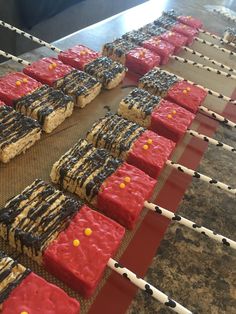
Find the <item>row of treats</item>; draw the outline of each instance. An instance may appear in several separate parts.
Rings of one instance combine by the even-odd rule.
[[[182,137],[194,118],[194,114],[207,95],[205,91],[181,81],[156,67],[139,80],[139,88],[135,88],[119,104],[118,115],[109,114],[93,124],[85,139],[81,139],[53,165],[50,176],[52,181],[65,191],[69,191],[80,197],[75,200],[67,196],[49,184],[37,179],[18,195],[10,199],[0,211],[0,236],[20,253],[24,253],[66,284],[86,297],[91,296],[96,288],[110,257],[112,257],[119,246],[125,233],[125,228],[132,229],[137,221],[145,201],[149,199],[156,184],[156,180],[178,141]],[[45,132],[50,132],[72,113],[74,102],[82,108],[98,95],[102,86],[109,89],[117,85],[124,77],[126,69],[123,65],[80,45],[58,55],[60,60],[53,58],[44,58],[24,68],[23,73],[11,73],[0,79],[0,97],[8,106],[0,105],[0,145],[1,161],[6,162],[30,146],[40,137],[41,126]],[[51,285],[2,253],[0,257],[0,293],[3,313],[33,313],[34,309],[40,307],[44,313],[79,313],[79,302],[70,298],[60,289]],[[199,27],[202,24],[192,17],[178,17],[184,23]],[[83,201],[91,204],[109,217],[89,208]],[[125,57],[127,67],[128,53],[121,48],[121,58]],[[143,62],[138,60],[132,63],[131,69],[138,67]],[[119,48],[108,57],[117,56]],[[103,51],[106,55],[108,50],[106,44]],[[122,39],[121,42],[133,43]],[[116,267],[123,267],[117,263]]]

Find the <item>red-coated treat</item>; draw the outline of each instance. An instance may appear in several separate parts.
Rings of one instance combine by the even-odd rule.
[[[77,45],[65,51],[60,53],[58,56],[59,59],[66,64],[70,65],[80,70],[83,70],[86,64],[90,63],[90,62],[99,57],[101,57],[101,53],[94,51],[87,47],[82,45]]]
[[[161,40],[159,36],[155,36],[150,39],[143,42],[142,45],[144,47],[158,54],[161,58],[161,65],[164,65],[168,63],[169,59],[170,56],[173,55],[175,48],[175,46],[168,42],[163,40]]]
[[[71,221],[67,229],[60,233],[56,240],[51,243],[45,251],[43,257],[43,263],[48,270],[75,290],[79,291],[83,296],[88,297],[93,293],[106,267],[108,261],[117,249],[125,233],[125,229],[117,223],[101,214],[84,205],[74,217]],[[66,310],[63,314],[72,312]]]
[[[0,100],[0,106],[1,106],[5,105],[5,103]]]
[[[190,125],[195,117],[195,115],[187,110],[183,108],[178,105],[167,100],[161,100],[158,106],[156,106],[152,112],[151,117],[151,124],[150,129],[165,137],[170,139],[175,142],[179,141],[185,133],[187,129]]]
[[[137,167],[142,170],[150,176],[154,178],[157,178],[173,150],[175,146],[175,143],[168,139],[164,137],[158,135],[152,131],[147,130],[133,143],[132,149],[129,153],[127,160],[127,162]]]
[[[193,43],[195,35],[196,37],[198,33],[198,31],[196,29],[186,25],[182,23],[175,23],[171,29],[171,31],[173,31],[179,33],[187,37],[188,39],[187,44],[190,45]]]
[[[125,162],[103,183],[97,197],[97,207],[101,210],[106,214],[113,218],[123,225],[132,230],[136,222],[143,207],[144,201],[149,199],[151,196],[157,180],[151,178],[141,170]]]
[[[10,73],[2,77],[0,77],[0,99],[6,103],[8,105],[13,106],[14,101],[19,99],[27,94],[31,93],[37,89],[38,88],[42,86],[42,84],[25,74],[20,72],[13,72],[15,73]]]
[[[64,63],[59,60],[55,58],[43,58],[39,60],[34,62],[30,65],[24,68],[23,72],[34,78],[42,83],[52,86],[58,80],[65,77],[68,74],[73,71],[73,67],[64,64]]]
[[[79,302],[74,299],[69,297],[63,290],[49,283],[42,278],[31,272],[10,294],[8,298],[3,302],[2,307],[2,314],[19,314],[23,313],[34,314],[63,314],[67,313],[74,314],[80,314],[80,306]]]
[[[203,25],[203,23],[199,20],[195,18],[194,18],[191,16],[179,16],[178,15],[177,20],[184,24],[188,25],[189,26],[197,29],[202,27]]]
[[[154,67],[159,65],[160,63],[160,56],[153,52],[148,49],[141,47],[136,47],[138,48],[133,49],[126,54],[126,65],[128,69],[132,71],[142,75],[146,73]]]
[[[175,46],[175,54],[179,52],[181,49],[181,47],[185,46],[187,44],[188,40],[188,38],[187,37],[180,34],[176,32],[170,31],[166,31],[166,33],[160,35],[160,38],[170,43]]]
[[[167,93],[167,99],[176,103],[194,113],[196,113],[198,109],[198,107],[202,104],[205,99],[207,95],[207,92],[203,89],[196,86],[190,84],[185,81],[180,81],[176,83],[171,87],[170,88]]]

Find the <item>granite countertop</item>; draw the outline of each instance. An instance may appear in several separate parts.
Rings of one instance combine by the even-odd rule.
[[[236,252],[230,248],[222,246],[207,238],[177,224],[171,223],[168,228],[145,277],[152,284],[172,297],[195,313],[232,314],[236,313]],[[236,216],[235,212],[236,204],[235,196],[225,193],[194,179],[186,192],[177,212],[181,215],[193,220],[230,238],[236,240]],[[236,155],[213,146],[209,146],[202,159],[198,170],[212,177],[216,177],[223,182],[236,186]],[[208,4],[205,0],[197,1],[191,0],[187,2],[183,0],[177,1],[166,1],[166,7],[180,9],[186,15],[200,16],[208,28],[213,31],[222,32],[227,23],[221,20],[215,25],[215,20],[205,11],[203,5]],[[129,308],[128,313],[159,313],[163,314],[172,313],[146,294],[139,291]],[[80,42],[86,44],[92,48],[97,49],[103,39],[93,42],[91,38],[92,31],[88,32],[85,30],[68,38],[62,39],[56,43],[62,49],[71,46],[80,38]],[[215,138],[232,146],[236,147],[236,131],[224,126],[219,126]],[[27,60],[32,61],[46,55],[54,55],[47,48],[40,48],[24,55]],[[23,68],[18,64],[8,62],[1,65],[0,70],[0,75]],[[223,1],[215,1],[217,5],[222,5]]]

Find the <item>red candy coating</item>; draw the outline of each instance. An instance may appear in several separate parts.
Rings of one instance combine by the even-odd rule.
[[[65,51],[60,53],[58,56],[59,59],[66,64],[70,65],[80,70],[84,70],[85,65],[89,63],[95,59],[101,56],[101,54],[90,49],[85,46],[81,45],[76,45],[76,46],[69,49]]]
[[[201,28],[203,24],[200,20],[197,19],[192,17],[193,16],[180,16],[176,19],[182,23],[194,28]]]
[[[158,135],[152,131],[147,130],[137,139],[132,147],[132,151],[129,153],[128,157],[127,162],[137,167],[142,170],[150,176],[154,178],[157,178],[165,164],[176,144],[170,140]]]
[[[193,28],[182,23],[177,23],[172,27],[171,31],[173,31],[181,34],[187,37],[188,39],[187,44],[190,45],[193,43],[195,35],[196,37],[198,33],[198,31],[197,30]]]
[[[2,314],[19,314],[23,312],[26,312],[30,314],[63,314],[67,313],[74,314],[80,314],[80,306],[79,302],[74,299],[69,297],[63,290],[49,283],[42,278],[33,273],[30,273],[11,293],[9,297],[3,302]]]
[[[24,73],[25,73],[41,82],[50,86],[51,86],[59,79],[64,77],[68,74],[73,70],[73,68],[69,66],[64,64],[59,60],[55,58],[43,58],[39,60],[34,62],[30,65],[24,68]]]
[[[148,49],[142,47],[138,47],[134,49],[133,49],[126,54],[126,65],[128,69],[132,71],[142,75],[146,73],[154,67],[159,65],[160,63],[160,56],[155,53],[154,53]]]
[[[205,99],[207,95],[207,92],[203,89],[196,86],[190,84],[184,81],[182,81],[175,83],[169,90],[166,97],[171,101],[173,101],[181,106],[194,113],[196,113],[198,109],[198,107],[202,104]]]
[[[175,46],[174,46],[168,42],[163,40],[161,40],[159,36],[155,36],[150,39],[143,42],[142,45],[144,47],[154,52],[160,56],[161,58],[161,64],[164,65],[168,63],[170,54],[171,55],[173,55],[175,48]]]
[[[150,129],[165,137],[170,139],[175,142],[179,141],[182,136],[183,136],[195,117],[195,115],[187,110],[176,104],[166,100],[162,100],[159,105],[153,111],[151,117],[151,124]]]
[[[10,73],[2,77],[0,77],[0,99],[6,103],[8,105],[12,106],[14,101],[15,100],[19,99],[25,95],[29,93],[31,93],[42,85],[42,84],[21,72],[16,72],[14,73]]]
[[[112,220],[84,205],[70,222],[70,224],[66,230],[60,233],[56,240],[51,243],[45,251],[43,257],[43,261],[45,268],[68,285],[75,290],[80,292],[83,296],[88,297],[93,293],[103,273],[109,259],[117,249],[125,232],[124,228]],[[85,228],[90,228],[92,232],[90,235],[85,235]],[[79,245],[73,245],[73,240],[79,240]],[[70,313],[68,310],[63,313]]]
[[[175,54],[177,54],[181,49],[181,47],[185,46],[187,44],[188,40],[188,38],[187,37],[180,34],[176,32],[171,31],[167,31],[167,32],[161,35],[160,34],[160,38],[170,43],[175,46]]]
[[[1,101],[0,102],[0,106],[6,105],[5,104],[5,103]]]
[[[104,182],[98,194],[97,203],[97,207],[107,215],[114,219],[126,227],[132,229],[136,222],[143,207],[144,201],[149,199],[151,196],[156,183],[156,181],[139,169],[125,162]],[[125,182],[125,178],[130,177],[130,183]],[[121,188],[121,184],[125,184],[125,188]]]

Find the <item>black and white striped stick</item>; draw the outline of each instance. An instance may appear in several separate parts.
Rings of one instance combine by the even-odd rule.
[[[227,77],[227,78],[236,79],[236,75],[231,74],[214,68],[207,66],[204,65],[200,63],[184,58],[183,58],[176,56],[170,56],[171,59],[176,60],[182,63],[189,64],[193,66],[207,71],[210,72],[216,73],[217,75],[221,75]]]
[[[191,314],[192,312],[187,309],[172,299],[171,299],[165,294],[153,286],[151,285],[143,279],[138,277],[137,275],[114,260],[114,259],[110,258],[108,261],[107,266],[117,273],[125,278],[131,282],[136,286],[150,295],[161,303],[163,304],[170,309],[177,313],[184,314]]]
[[[219,99],[226,100],[224,101],[230,102],[234,104],[236,104],[236,100],[232,99],[229,97],[222,94],[218,92],[216,92],[212,90],[201,85],[195,83],[182,77],[165,70],[161,70],[171,75],[174,75],[179,79],[183,81],[185,81],[192,85],[196,86],[205,90],[210,95],[212,95],[218,98]]]
[[[215,146],[220,147],[225,150],[231,152],[236,153],[236,148],[235,148],[224,143],[216,140],[212,138],[197,132],[189,129],[186,133],[194,137],[198,138]]]
[[[234,195],[236,195],[236,188],[233,188],[230,186],[217,180],[198,172],[188,168],[182,165],[170,160],[167,160],[166,163],[168,165],[183,173],[187,174],[194,178],[196,178],[205,182],[211,185],[213,185],[220,189],[221,189],[230,193]]]
[[[221,115],[209,109],[204,106],[200,105],[202,106],[199,106],[199,110],[203,112],[208,114],[209,115],[213,118],[224,124],[233,128],[236,128],[236,123],[235,123],[230,120],[229,120]]]
[[[30,65],[30,62],[29,62],[25,60],[15,56],[9,53],[5,52],[1,50],[0,51],[0,55],[5,57],[13,61],[23,65],[26,66]]]
[[[214,48],[219,50],[232,56],[236,56],[236,53],[230,50],[219,46],[220,45],[215,44],[203,39],[197,37],[193,38],[197,41],[207,45]]]
[[[218,66],[222,69],[224,69],[230,72],[235,73],[236,73],[236,69],[235,69],[224,64],[219,62],[216,60],[212,59],[205,55],[199,52],[188,47],[185,46],[180,48],[184,49],[183,50],[197,56],[212,63],[213,65],[217,65]]]
[[[190,229],[194,230],[194,231],[202,234],[222,244],[230,247],[234,249],[236,249],[236,242],[217,233],[211,230],[199,225],[194,222],[174,213],[164,208],[152,203],[145,201],[144,203],[144,207],[157,213],[169,219],[185,226]]]
[[[222,43],[229,45],[235,48],[236,48],[236,44],[230,41],[226,40],[223,38],[209,32],[203,29],[198,29],[198,31],[211,37],[218,40]]]
[[[34,36],[13,26],[1,20],[0,21],[0,25],[11,30],[12,31],[16,32],[16,33],[21,35],[39,44],[40,45],[44,46],[48,48],[57,53],[63,52],[62,51],[62,50]]]

